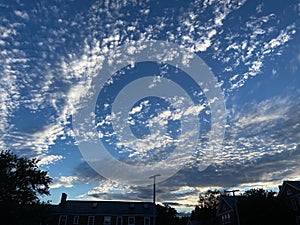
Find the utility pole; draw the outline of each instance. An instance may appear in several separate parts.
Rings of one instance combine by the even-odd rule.
[[[155,204],[156,200],[156,177],[161,176],[160,174],[156,174],[154,175],[149,177],[149,179],[153,179],[153,204]]]
[[[155,205],[156,199],[156,177],[161,176],[160,174],[156,174],[154,175],[149,177],[149,179],[153,179],[153,225],[156,225],[156,214],[155,216],[156,208],[156,203]]]

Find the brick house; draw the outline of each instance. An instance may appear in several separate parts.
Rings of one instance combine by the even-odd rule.
[[[61,201],[59,205],[54,205],[52,209],[53,215],[50,225],[153,225],[153,219],[156,213],[155,208],[153,203],[147,202],[133,202],[111,201],[91,201],[71,200],[67,200],[67,196],[64,192],[62,195]]]
[[[300,181],[284,181],[282,185],[279,186],[279,190],[278,197],[283,199],[293,212],[296,222],[297,225],[300,225]]]

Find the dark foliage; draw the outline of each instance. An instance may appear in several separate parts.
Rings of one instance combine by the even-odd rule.
[[[208,190],[205,194],[201,194],[199,195],[198,206],[196,206],[191,215],[191,220],[197,221],[201,222],[201,225],[210,225],[215,224],[217,223],[217,219],[216,214],[217,208],[221,194],[222,193],[218,190]]]
[[[38,221],[45,220],[45,219],[49,213],[49,208],[50,206],[45,203],[40,202],[39,197],[45,195],[49,195],[49,186],[52,180],[47,174],[47,172],[39,170],[37,165],[38,161],[35,159],[29,159],[22,157],[18,157],[10,151],[0,151],[0,209],[3,214],[2,221],[8,221],[4,224],[34,224]]]
[[[271,198],[276,197],[276,192],[270,190],[270,191],[265,190],[261,188],[256,189],[254,188],[249,190],[248,190],[243,193],[242,196],[249,197],[266,198]]]
[[[187,223],[188,218],[186,217],[179,217],[177,212],[176,209],[173,208],[167,205],[157,205],[157,216],[156,225],[186,225]]]

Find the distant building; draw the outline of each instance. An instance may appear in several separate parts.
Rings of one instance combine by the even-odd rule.
[[[217,211],[218,223],[220,225],[290,225],[295,224],[293,218],[292,220],[292,215],[288,209],[279,198],[246,197],[244,196],[233,196],[221,195]]]
[[[155,209],[154,204],[149,202],[133,202],[111,201],[89,201],[71,200],[67,200],[67,196],[64,192],[62,195],[60,204],[53,206],[53,216],[50,225],[153,225],[153,219],[156,212]]]
[[[279,190],[278,197],[283,199],[287,205],[288,206],[289,206],[292,211],[294,215],[295,219],[297,225],[300,225],[300,181],[284,181],[282,185],[279,186]]]

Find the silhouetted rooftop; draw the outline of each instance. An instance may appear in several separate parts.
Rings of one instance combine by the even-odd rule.
[[[134,202],[112,201],[88,201],[72,200],[68,200],[54,207],[53,209],[55,213],[64,213],[68,214],[68,213],[91,214],[95,214],[124,215],[128,214],[143,215],[148,215],[153,213],[153,203],[149,202]]]

